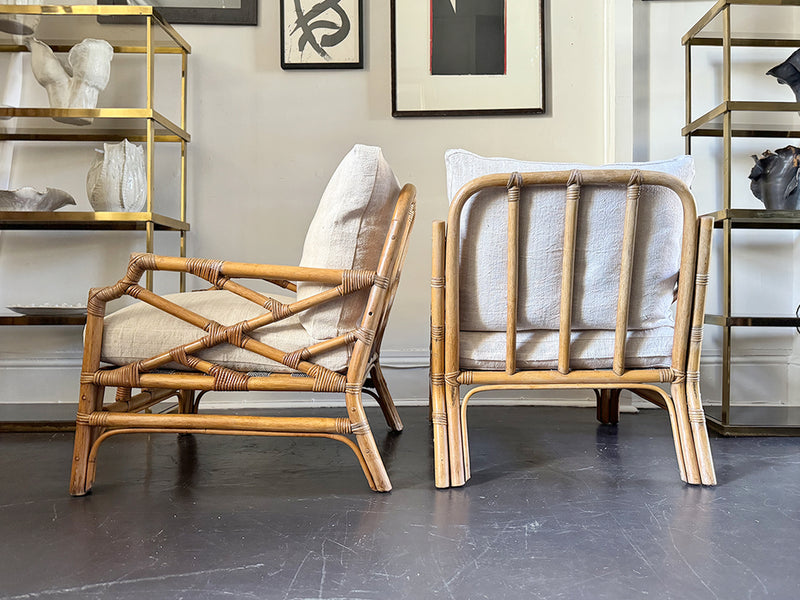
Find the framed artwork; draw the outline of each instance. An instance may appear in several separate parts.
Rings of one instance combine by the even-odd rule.
[[[280,0],[281,46],[281,65],[282,69],[363,68],[363,39],[362,0]]]
[[[98,0],[97,3],[103,5],[138,5],[153,6],[157,8],[159,13],[171,24],[245,25],[258,25],[258,0]]]
[[[544,113],[544,69],[543,0],[392,0],[392,115],[396,117],[529,114]]]

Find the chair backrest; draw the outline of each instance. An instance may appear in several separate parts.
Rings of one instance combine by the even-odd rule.
[[[300,267],[377,270],[400,189],[400,185],[378,147],[357,145],[345,156],[330,179],[307,231]],[[369,293],[365,290],[300,313],[298,317],[311,337],[318,340],[330,339],[353,329],[359,324]],[[330,286],[301,281],[297,287],[297,298],[301,300],[317,294]]]
[[[672,364],[683,364],[687,348],[695,262],[697,227],[695,202],[685,182],[668,173],[630,169],[569,170],[485,175],[466,183],[453,197],[448,218],[446,311],[447,327],[471,331],[507,331],[506,372],[516,370],[516,331],[559,330],[558,371],[569,372],[570,334],[575,329],[614,330],[614,372],[625,371],[625,346],[628,330],[662,327],[673,320],[669,313],[678,281]]]

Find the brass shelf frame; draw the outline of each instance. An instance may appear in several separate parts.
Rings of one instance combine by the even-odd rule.
[[[800,48],[800,34],[789,33],[767,37],[734,33],[731,23],[731,11],[733,6],[800,7],[800,0],[718,0],[682,38],[685,54],[685,125],[681,132],[685,139],[685,152],[691,155],[692,137],[720,137],[723,144],[722,171],[722,209],[711,213],[715,220],[715,227],[722,230],[722,314],[706,314],[705,323],[722,327],[721,406],[706,406],[706,415],[711,429],[724,435],[800,435],[800,407],[768,406],[731,406],[731,387],[732,327],[800,327],[800,317],[772,315],[748,316],[732,314],[732,232],[736,229],[800,229],[800,211],[782,211],[737,209],[731,207],[732,177],[732,138],[783,138],[800,137],[800,126],[785,127],[734,123],[734,116],[757,116],[757,112],[800,112],[800,102],[769,102],[733,101],[731,95],[732,66],[731,51],[732,47]],[[699,46],[712,46],[722,48],[722,101],[699,117],[694,118],[692,108],[692,49]],[[710,30],[712,24],[721,28],[720,32]]]
[[[57,52],[65,52],[86,36],[80,25],[98,30],[96,37],[107,39],[117,53],[143,55],[145,60],[146,106],[135,108],[70,109],[25,107],[0,109],[0,119],[11,119],[10,126],[1,128],[0,141],[86,141],[91,142],[128,140],[144,143],[147,178],[146,210],[140,213],[0,213],[0,229],[145,230],[145,251],[154,252],[154,231],[174,231],[180,234],[180,256],[186,256],[186,235],[189,230],[187,219],[187,177],[186,144],[192,139],[186,130],[188,59],[192,47],[161,16],[153,6],[71,5],[0,5],[0,14],[42,15],[37,36]],[[179,217],[168,217],[155,212],[154,164],[155,144],[162,142],[178,143],[180,147],[180,198]],[[180,121],[175,123],[154,108],[155,94],[155,59],[156,55],[180,55]],[[93,124],[81,127],[70,127],[50,122],[53,117],[92,118]],[[13,37],[0,38],[0,52],[29,52],[28,48],[17,43]],[[148,273],[145,284],[148,289],[153,289],[152,273]],[[180,275],[180,290],[185,291],[185,274]],[[32,128],[28,121],[36,123]]]

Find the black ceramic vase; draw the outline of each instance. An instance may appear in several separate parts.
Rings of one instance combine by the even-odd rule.
[[[755,163],[749,176],[751,183],[751,191],[764,204],[767,209],[776,210],[797,210],[800,206],[800,197],[798,193],[798,177],[800,177],[800,148],[792,146],[787,146],[774,152],[767,149],[761,156],[752,155]]]
[[[800,102],[800,49],[798,49],[788,58],[782,63],[769,70],[766,74],[775,77],[779,83],[787,85],[791,88],[795,95],[796,101]]]

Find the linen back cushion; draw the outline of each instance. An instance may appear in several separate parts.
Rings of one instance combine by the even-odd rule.
[[[615,329],[625,205],[625,188],[586,187],[581,192],[575,262],[572,329]],[[460,285],[461,329],[467,331],[504,331],[506,326],[506,264],[507,206],[504,188],[483,191],[465,205],[461,220]],[[566,186],[523,188],[520,205],[520,253],[518,330],[559,329],[561,270]],[[649,329],[671,324],[669,312],[680,263],[682,228],[682,205],[677,195],[665,188],[643,185],[639,207],[629,322],[629,329]],[[485,158],[464,150],[449,150],[446,154],[448,195],[451,201],[462,185],[477,177],[491,173],[548,171],[607,168],[652,170],[672,174],[690,185],[694,174],[693,159],[688,156],[647,163],[627,163],[594,167],[582,164],[529,162],[505,158]]]
[[[400,187],[396,178],[378,147],[356,145],[343,159],[332,176],[324,192],[306,235],[300,267],[376,270]],[[368,295],[368,289],[327,303],[319,307],[298,314],[301,323],[311,337],[317,340],[331,339],[358,326]],[[297,298],[301,300],[325,290],[329,286],[299,282],[297,288]]]

